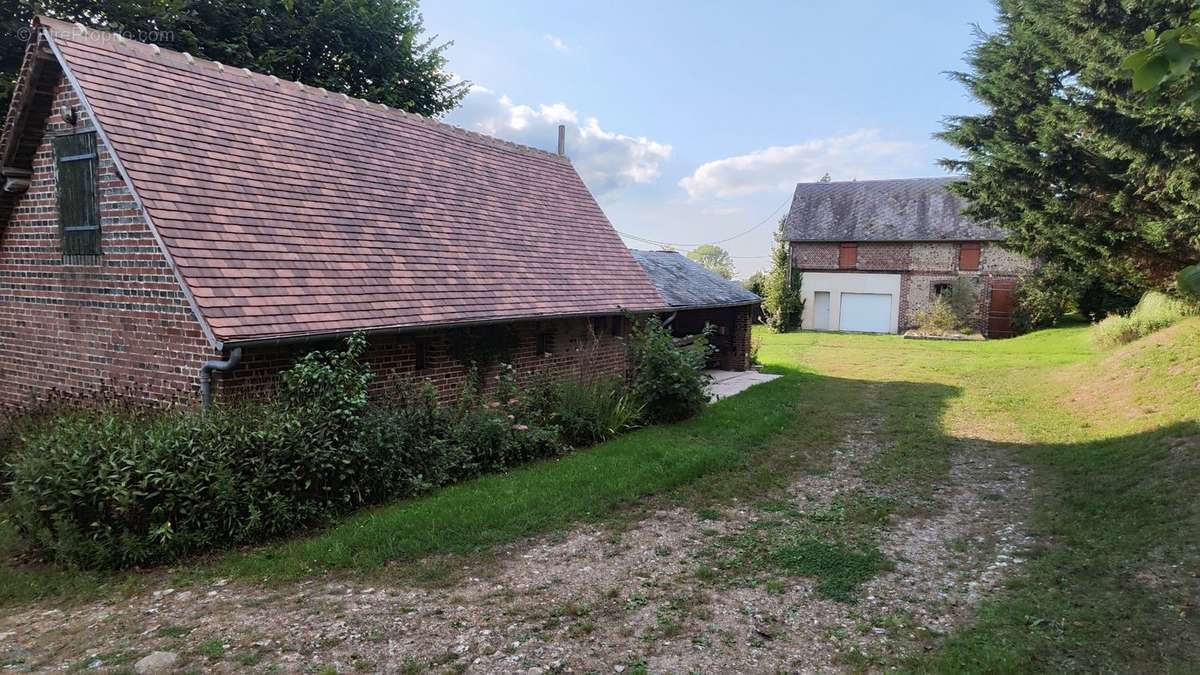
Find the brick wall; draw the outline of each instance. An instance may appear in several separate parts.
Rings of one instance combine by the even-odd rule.
[[[568,319],[511,323],[515,344],[512,355],[519,381],[542,377],[581,377],[585,375],[621,375],[626,370],[625,341],[629,331],[628,322],[618,317],[598,319]],[[435,387],[441,401],[454,401],[464,385],[468,370],[449,353],[450,331],[435,331],[370,336],[364,360],[376,375],[370,387],[373,396],[385,396],[400,382],[429,383]],[[230,374],[214,374],[214,387],[217,397],[226,400],[268,390],[281,384],[280,374],[305,353],[315,348],[337,347],[335,343],[245,348],[241,365]],[[545,335],[548,352],[538,351],[540,335]],[[423,351],[424,369],[416,370],[418,350]],[[613,323],[618,324],[619,335],[613,335]],[[487,379],[491,383],[495,374],[494,368]]]
[[[803,270],[831,270],[838,269],[839,253],[840,246],[836,243],[825,243],[791,242],[791,255],[792,265]]]
[[[179,397],[194,401],[199,365],[209,356],[210,349],[165,259],[160,252],[146,222],[118,174],[106,150],[99,148],[98,181],[102,255],[64,262],[56,207],[54,157],[50,137],[73,129],[59,114],[65,105],[73,108],[80,117],[74,128],[91,127],[68,84],[60,76],[46,128],[26,131],[43,137],[34,160],[30,189],[15,202],[11,216],[0,235],[0,401],[19,405],[54,390],[79,391],[108,387],[136,390],[142,397],[164,401]]]
[[[722,355],[722,368],[730,370],[742,371],[751,368],[750,360],[754,306],[734,308],[734,316],[730,348],[728,352]]]

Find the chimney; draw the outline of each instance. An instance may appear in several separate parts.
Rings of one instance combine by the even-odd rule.
[[[557,153],[560,157],[565,155],[565,125],[558,125],[558,138]]]

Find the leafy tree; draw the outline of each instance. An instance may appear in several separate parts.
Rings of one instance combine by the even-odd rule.
[[[1020,333],[1056,325],[1061,318],[1077,307],[1081,296],[1088,284],[1087,280],[1054,262],[1050,262],[1022,274],[1016,285],[1014,297],[1013,324]]]
[[[1179,273],[1177,280],[1178,287],[1183,294],[1193,301],[1200,301],[1200,264],[1195,264],[1186,268]]]
[[[1147,42],[1147,46],[1128,55],[1121,65],[1131,72],[1134,89],[1140,92],[1170,89],[1168,96],[1184,103],[1193,105],[1200,104],[1200,9],[1192,12],[1187,23],[1157,34],[1151,27],[1143,34]]]
[[[1200,9],[1191,13],[1187,24],[1156,34],[1149,28],[1144,35],[1148,46],[1131,54],[1123,62],[1124,68],[1132,72],[1134,90],[1162,95],[1165,91],[1166,100],[1176,100],[1195,109],[1200,108]],[[1177,278],[1177,284],[1181,293],[1194,299],[1200,299],[1200,264],[1189,266],[1180,272]]]
[[[725,249],[713,244],[703,244],[688,252],[687,257],[726,279],[731,279],[735,271],[731,256]]]
[[[768,325],[776,332],[788,332],[800,328],[804,303],[801,293],[802,278],[800,272],[791,267],[788,242],[784,235],[784,225],[785,219],[781,218],[774,238],[775,242],[772,252],[772,266],[765,279],[763,290],[763,311],[767,318]]]
[[[36,12],[119,31],[134,39],[143,39],[236,67],[243,67],[431,117],[453,109],[466,94],[468,83],[456,82],[446,68],[445,50],[449,45],[423,36],[422,19],[414,0],[103,0],[45,0],[37,4]],[[28,26],[36,10],[30,0],[0,0],[4,13],[3,36],[0,40],[0,94],[6,109],[24,50],[23,28]]]
[[[748,278],[742,281],[743,287],[753,293],[762,297],[765,292],[766,275],[763,272],[759,271],[754,273]]]
[[[998,0],[999,30],[993,34],[982,34],[968,57],[969,71],[953,75],[987,108],[982,114],[949,118],[940,137],[963,150],[964,158],[944,160],[946,167],[966,173],[966,180],[954,188],[971,201],[970,212],[976,218],[993,220],[1010,231],[1007,245],[1022,253],[1058,264],[1068,273],[1096,280],[1104,297],[1125,305],[1147,288],[1171,286],[1177,270],[1196,259],[1200,246],[1200,163],[1194,160],[1200,137],[1200,120],[1195,111],[1134,94],[1129,76],[1121,64],[1131,47],[1143,43],[1145,30],[1175,24],[1190,13],[1194,3],[1184,0],[1147,0],[1136,4],[1089,0]]]

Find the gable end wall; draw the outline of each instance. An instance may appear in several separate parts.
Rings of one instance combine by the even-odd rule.
[[[85,112],[65,78],[60,75],[46,128],[34,159],[31,186],[16,202],[11,218],[0,233],[0,401],[20,406],[55,391],[80,392],[111,388],[156,401],[181,400],[190,403],[196,401],[199,365],[215,356],[145,218],[101,143],[99,149],[98,180],[102,256],[82,264],[64,264],[58,220],[52,135],[73,129],[61,117],[63,106],[71,106],[80,118],[75,128],[90,128]]]

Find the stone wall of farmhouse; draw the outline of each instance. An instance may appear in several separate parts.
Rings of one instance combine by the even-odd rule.
[[[28,191],[18,199],[0,235],[0,401],[21,407],[54,391],[79,392],[109,387],[152,400],[194,399],[199,365],[210,356],[210,349],[167,262],[156,243],[143,216],[103,147],[99,147],[98,184],[102,255],[64,259],[57,213],[54,154],[50,139],[57,134],[90,127],[84,111],[64,79],[60,78],[46,130],[30,129],[27,133],[42,134]],[[60,117],[64,106],[75,110],[79,118],[74,128]]]
[[[935,285],[952,283],[959,275],[975,279],[980,299],[978,330],[986,331],[991,283],[995,279],[1011,280],[1033,265],[1027,258],[1007,250],[994,242],[982,242],[978,271],[959,270],[960,242],[858,242],[857,265],[850,272],[899,273],[901,277],[899,319],[901,331],[913,326],[915,314],[935,299]],[[839,271],[839,243],[792,241],[791,246],[792,265],[802,270],[825,271]]]
[[[885,272],[913,272],[958,274],[959,242],[859,242],[856,271]],[[792,265],[803,270],[839,270],[839,243],[792,241],[791,246]],[[1030,266],[1028,259],[1005,249],[995,242],[983,242],[981,248],[980,273],[1014,276]]]

